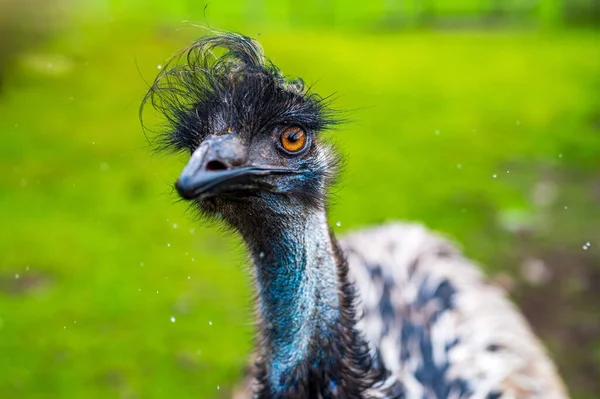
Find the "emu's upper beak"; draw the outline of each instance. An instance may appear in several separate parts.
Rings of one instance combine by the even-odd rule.
[[[209,195],[212,195],[229,191],[237,191],[261,188],[270,188],[270,184],[259,178],[261,176],[292,173],[291,169],[249,165],[244,165],[247,156],[245,147],[234,134],[230,134],[206,139],[192,155],[188,163],[184,168],[175,186],[180,195],[185,199],[194,199]]]

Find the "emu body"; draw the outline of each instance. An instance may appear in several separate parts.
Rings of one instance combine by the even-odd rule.
[[[338,242],[327,225],[327,191],[337,174],[339,159],[334,150],[323,138],[322,132],[337,122],[327,100],[305,89],[301,80],[289,80],[265,58],[258,42],[240,35],[227,33],[202,38],[185,50],[160,72],[143,103],[149,102],[166,116],[167,129],[158,138],[158,148],[189,152],[191,157],[176,183],[177,191],[207,218],[217,216],[242,237],[251,256],[256,293],[257,340],[252,375],[240,394],[248,398],[440,398],[534,398],[561,399],[567,396],[553,365],[521,316],[501,291],[487,284],[478,269],[443,239],[417,225],[392,224],[351,234]],[[213,50],[221,46],[226,54],[217,57]]]

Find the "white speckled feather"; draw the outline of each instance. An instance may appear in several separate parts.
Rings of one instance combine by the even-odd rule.
[[[352,233],[341,239],[340,243],[349,262],[351,278],[355,283],[359,293],[359,308],[365,315],[357,324],[369,341],[374,355],[378,352],[387,369],[404,384],[409,398],[438,398],[415,377],[415,370],[422,366],[423,353],[418,342],[403,342],[400,338],[403,324],[409,323],[423,327],[431,342],[433,362],[437,366],[448,365],[445,379],[462,379],[469,384],[471,398],[486,398],[491,393],[496,393],[501,398],[517,398],[562,399],[568,397],[553,364],[523,318],[501,289],[487,283],[478,267],[463,257],[449,242],[420,225],[395,223]],[[445,281],[454,289],[452,308],[446,309],[434,301],[423,306],[414,306],[421,289],[433,290]],[[387,287],[395,316],[386,322],[386,313],[381,310],[383,284],[372,277],[375,267]],[[408,359],[401,361],[402,343],[409,354]],[[450,393],[447,397],[460,397]],[[437,311],[437,317],[431,317]]]

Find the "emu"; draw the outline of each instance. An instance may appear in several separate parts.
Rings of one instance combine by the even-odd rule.
[[[334,183],[341,160],[321,133],[338,122],[328,100],[306,88],[300,79],[288,79],[265,57],[259,42],[236,33],[217,33],[201,38],[173,58],[159,73],[141,105],[150,104],[165,116],[166,127],[157,137],[158,148],[192,154],[174,186],[182,198],[189,200],[206,218],[216,218],[241,236],[250,254],[256,292],[257,338],[253,364],[245,398],[424,398],[521,398],[562,399],[568,396],[554,366],[520,314],[500,289],[488,284],[479,269],[456,250],[448,241],[418,225],[394,223],[355,232],[338,241],[327,224],[327,189]]]

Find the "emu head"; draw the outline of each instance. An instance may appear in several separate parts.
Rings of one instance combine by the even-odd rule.
[[[158,148],[186,152],[191,156],[175,185],[182,198],[196,201],[205,215],[219,214],[235,227],[251,214],[272,211],[278,213],[294,204],[313,207],[323,206],[327,188],[336,172],[338,160],[330,146],[325,143],[319,133],[335,123],[326,100],[306,89],[301,79],[289,80],[264,56],[260,44],[251,38],[231,33],[221,33],[202,38],[176,56],[162,69],[145,98],[142,107],[148,102],[163,114],[166,120],[166,128],[158,137]]]

